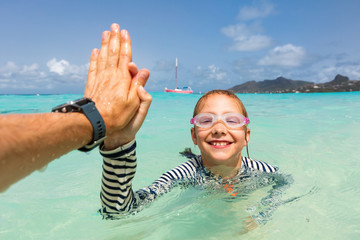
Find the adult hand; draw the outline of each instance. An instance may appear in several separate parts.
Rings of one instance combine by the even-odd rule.
[[[129,69],[133,77],[134,75],[133,81],[139,83],[139,87],[137,88],[137,92],[140,99],[140,105],[138,110],[128,124],[123,128],[117,131],[114,131],[112,135],[107,138],[104,143],[104,150],[110,150],[114,149],[131,141],[134,139],[136,134],[142,125],[148,112],[148,110],[152,101],[152,96],[146,92],[143,86],[145,85],[146,81],[149,77],[148,72],[141,70],[139,71],[134,63],[129,63]],[[141,76],[144,75],[144,77]]]
[[[100,51],[94,48],[91,56],[87,83],[84,96],[92,99],[95,103],[106,124],[107,136],[111,138],[113,134],[124,128],[130,121],[138,110],[140,105],[140,100],[137,93],[137,89],[139,85],[144,85],[149,77],[149,71],[145,69],[140,70],[139,72],[135,71],[132,63],[132,53],[130,37],[126,30],[120,30],[119,24],[111,24],[111,32],[107,31],[103,32],[101,47]]]

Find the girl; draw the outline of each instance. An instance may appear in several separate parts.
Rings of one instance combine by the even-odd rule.
[[[232,183],[245,181],[251,176],[265,174],[269,176],[262,182],[257,182],[257,187],[279,182],[276,177],[277,168],[261,161],[257,161],[241,155],[242,148],[247,147],[250,137],[249,120],[245,107],[237,96],[229,91],[221,90],[213,90],[202,96],[196,104],[191,122],[194,126],[190,130],[193,143],[199,147],[201,155],[196,155],[188,150],[181,153],[190,160],[163,174],[159,179],[149,186],[134,192],[131,187],[136,170],[136,157],[135,153],[136,143],[134,139],[137,131],[140,127],[145,117],[148,107],[143,111],[140,104],[140,110],[134,118],[138,120],[131,124],[131,130],[124,130],[123,135],[119,134],[117,141],[125,144],[114,149],[114,143],[109,148],[106,141],[100,148],[100,152],[104,159],[101,195],[102,208],[100,211],[105,218],[113,218],[122,214],[141,210],[143,206],[152,201],[157,197],[167,192],[179,182],[196,185],[201,184],[215,183],[220,186],[233,197],[239,196],[250,190],[254,190],[254,186],[239,188],[234,188]],[[147,92],[139,95],[140,99],[145,99]],[[249,186],[247,183],[242,186]]]

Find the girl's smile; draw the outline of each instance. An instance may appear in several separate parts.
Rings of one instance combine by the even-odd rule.
[[[226,148],[230,146],[231,143],[232,145],[232,143],[228,141],[215,140],[213,141],[208,142],[209,144],[215,148],[220,149]]]

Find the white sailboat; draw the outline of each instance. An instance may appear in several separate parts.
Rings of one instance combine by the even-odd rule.
[[[178,64],[178,60],[176,57],[176,64],[175,81],[175,88],[173,89],[169,89],[165,88],[165,92],[180,93],[189,94],[193,93],[193,90],[188,86],[189,87],[178,88],[177,85],[177,74]]]

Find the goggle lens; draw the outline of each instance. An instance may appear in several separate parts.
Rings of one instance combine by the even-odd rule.
[[[228,127],[233,128],[239,128],[249,123],[250,123],[249,119],[238,113],[228,113],[221,115],[216,115],[209,113],[201,113],[191,119],[190,123],[202,128],[208,128],[214,125],[215,122],[219,119],[221,119]]]

